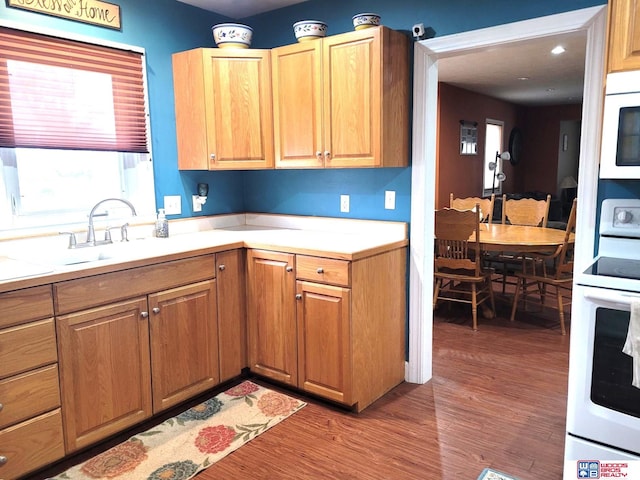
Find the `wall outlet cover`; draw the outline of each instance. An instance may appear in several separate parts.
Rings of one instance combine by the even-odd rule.
[[[385,209],[392,210],[396,209],[395,208],[396,196],[396,192],[394,191],[385,191]]]
[[[350,200],[349,195],[341,195],[340,198],[340,212],[347,213],[350,211]]]

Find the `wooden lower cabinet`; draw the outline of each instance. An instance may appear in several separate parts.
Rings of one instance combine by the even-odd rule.
[[[248,310],[247,314],[249,367],[256,373],[361,411],[404,379],[406,315],[406,248],[398,249],[351,261],[250,249],[247,254]]]
[[[351,363],[351,340],[350,289],[301,281],[297,281],[297,296],[298,382],[298,386],[308,392],[345,404],[352,404]]]
[[[239,375],[243,369],[247,367],[246,328],[246,257],[244,249],[235,249],[216,254],[216,277],[218,300],[217,307],[220,374],[220,383],[229,380]]]
[[[67,452],[72,452],[96,442],[142,421],[152,415],[148,312],[146,296],[135,299],[57,317],[57,325],[63,414],[65,430],[65,441]]]
[[[175,405],[213,387],[219,383],[218,338],[216,319],[216,280],[210,280],[149,295],[152,395],[153,393],[153,412],[155,413]]]
[[[253,372],[289,385],[297,386],[298,360],[296,332],[296,309],[295,296],[296,282],[294,270],[295,255],[286,253],[250,249],[247,253],[247,299],[248,305],[247,314],[249,367]]]
[[[52,290],[50,285],[35,287],[0,293],[0,480],[13,480],[59,459],[65,455],[60,407],[60,397],[57,353]]]
[[[55,461],[63,457],[65,452],[62,431],[62,422],[60,408],[46,413],[0,431],[0,444],[2,448],[2,455],[6,459],[0,467],[0,479],[5,480],[13,480]]]

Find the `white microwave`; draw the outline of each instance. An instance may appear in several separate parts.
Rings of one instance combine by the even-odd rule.
[[[604,106],[600,166],[600,178],[613,179],[640,179],[640,71],[631,71],[607,74],[605,101]]]

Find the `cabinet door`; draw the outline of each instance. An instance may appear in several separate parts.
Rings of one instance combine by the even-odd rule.
[[[276,168],[318,168],[324,166],[324,148],[322,144],[323,121],[322,112],[322,41],[310,41],[272,49],[273,108],[274,106],[274,139]]]
[[[298,386],[304,390],[338,402],[350,405],[352,401],[351,329],[350,306],[350,289],[299,281],[297,281],[297,292],[298,356]]]
[[[249,366],[254,372],[291,385],[297,385],[297,345],[296,336],[294,255],[260,250],[247,250],[248,281],[248,344]]]
[[[329,154],[325,166],[335,167],[380,166],[380,160],[381,68],[380,64],[381,52],[379,29],[373,28],[324,38],[323,68],[325,91],[324,99],[325,131],[324,145]]]
[[[158,412],[185,400],[218,384],[219,375],[218,358],[218,342],[216,316],[216,300],[215,279],[169,290],[149,296],[150,324],[151,365],[153,392],[153,407],[154,413]]]
[[[207,142],[209,146],[209,169],[238,169],[273,168],[273,131],[270,54],[269,50],[242,50],[206,49],[204,55],[204,96],[207,124]]]
[[[56,317],[57,328],[65,441],[68,452],[79,449],[127,428],[151,416],[151,390],[149,350],[149,336],[146,298],[141,298]]]
[[[609,59],[608,72],[634,70],[640,69],[640,2],[637,0],[614,0],[609,2],[610,13],[609,38]]]
[[[323,145],[328,152],[325,159],[325,167],[402,167],[408,165],[409,151],[409,50],[407,37],[403,34],[384,27],[376,27],[323,38],[323,73],[325,90],[323,95],[324,137]]]
[[[246,328],[245,261],[244,250],[238,249],[216,254],[216,258],[218,305],[218,320],[220,372],[220,383],[240,375],[243,368],[247,367],[246,348]]]

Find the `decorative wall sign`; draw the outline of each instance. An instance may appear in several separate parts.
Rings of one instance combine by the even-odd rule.
[[[121,30],[120,9],[119,5],[97,0],[6,0],[7,6],[36,12],[60,17],[71,20]]]
[[[477,155],[477,122],[473,122],[462,120],[460,120],[460,155]]]

